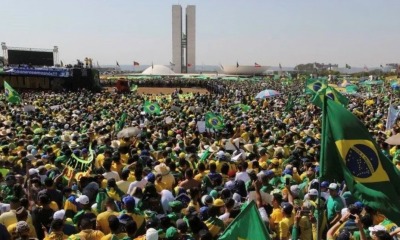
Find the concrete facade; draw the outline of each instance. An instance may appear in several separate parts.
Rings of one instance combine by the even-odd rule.
[[[172,8],[172,63],[175,65],[170,68],[176,73],[195,73],[196,61],[195,62],[196,53],[195,55],[196,43],[196,7],[193,5],[189,5],[186,7],[185,18],[185,32],[183,32],[183,18],[182,9],[181,5],[173,5]]]
[[[195,72],[196,60],[196,50],[195,52],[196,46],[196,7],[193,5],[188,5],[186,8],[186,61],[187,73],[193,73]]]
[[[172,66],[172,70],[176,73],[181,73],[182,71],[183,56],[182,35],[182,7],[179,5],[173,5],[172,8],[172,63],[176,65]]]

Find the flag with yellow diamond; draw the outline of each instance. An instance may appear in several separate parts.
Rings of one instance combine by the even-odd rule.
[[[226,229],[218,239],[221,240],[269,240],[270,238],[268,231],[266,228],[265,224],[262,220],[254,201],[253,201],[248,204],[234,220]]]
[[[15,91],[5,80],[4,83],[5,95],[7,99],[10,103],[14,103],[19,104],[21,102],[21,98],[17,91]]]
[[[327,158],[322,159],[321,166],[322,179],[344,179],[348,188],[354,197],[368,206],[383,213],[387,218],[400,225],[400,189],[397,184],[400,183],[400,173],[388,158],[387,159],[370,135],[367,129],[360,120],[340,104],[327,98],[326,104],[326,123],[323,130],[324,135],[327,140],[322,143],[321,154]]]
[[[306,83],[306,87],[305,92],[307,94],[314,94],[324,89],[328,86],[327,79],[325,78],[318,78],[314,79],[310,78],[311,79],[307,79]]]
[[[322,108],[323,102],[323,100],[325,96],[329,99],[345,106],[349,105],[348,104],[349,100],[334,88],[330,86],[329,86],[325,88],[316,93],[312,101],[313,103],[314,104]]]

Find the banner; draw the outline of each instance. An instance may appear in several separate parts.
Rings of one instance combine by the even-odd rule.
[[[72,72],[70,69],[60,68],[10,68],[8,69],[4,69],[4,73],[12,74],[29,75],[41,76],[60,77],[72,77]]]
[[[79,181],[79,180],[83,175],[86,171],[88,171],[91,166],[94,159],[95,158],[94,153],[90,144],[89,149],[89,155],[87,160],[78,158],[75,154],[72,154],[70,160],[69,158],[66,162],[64,166],[68,168],[67,172],[64,176],[64,178],[68,180],[73,176],[73,172],[75,171],[76,172],[75,177],[75,179]]]

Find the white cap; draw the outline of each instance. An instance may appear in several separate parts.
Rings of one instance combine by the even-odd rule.
[[[53,217],[54,221],[56,219],[64,220],[65,214],[65,210],[61,210],[54,212]]]
[[[149,228],[146,232],[146,240],[158,240],[158,232],[157,230],[153,228]]]
[[[331,183],[328,188],[329,189],[338,191],[336,190],[339,190],[339,188],[337,184],[335,183]]]
[[[38,174],[40,172],[36,169],[34,168],[31,168],[31,170],[30,168],[28,172],[29,174],[30,175]]]
[[[219,151],[218,151],[216,155],[218,156],[216,157],[221,157],[225,156],[225,152],[221,150]]]
[[[370,232],[385,231],[386,231],[386,228],[384,226],[380,225],[376,225],[372,227],[370,227],[368,228]]]
[[[86,195],[82,195],[75,200],[75,201],[82,204],[87,204],[89,203],[89,199]]]
[[[318,190],[314,189],[310,189],[308,193],[309,195],[313,196],[317,196],[318,194]]]
[[[27,153],[26,158],[31,161],[35,159],[36,159],[35,156],[32,155],[32,154],[28,154]]]

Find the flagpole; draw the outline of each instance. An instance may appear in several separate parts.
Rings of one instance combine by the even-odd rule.
[[[324,93],[322,104],[323,102],[322,111],[322,141],[320,155],[320,160],[318,182],[318,200],[317,207],[318,211],[317,222],[317,239],[319,239],[322,226],[320,226],[321,222],[322,213],[320,208],[321,204],[321,179],[323,178],[325,166],[326,153],[327,135],[327,98],[325,94]]]

